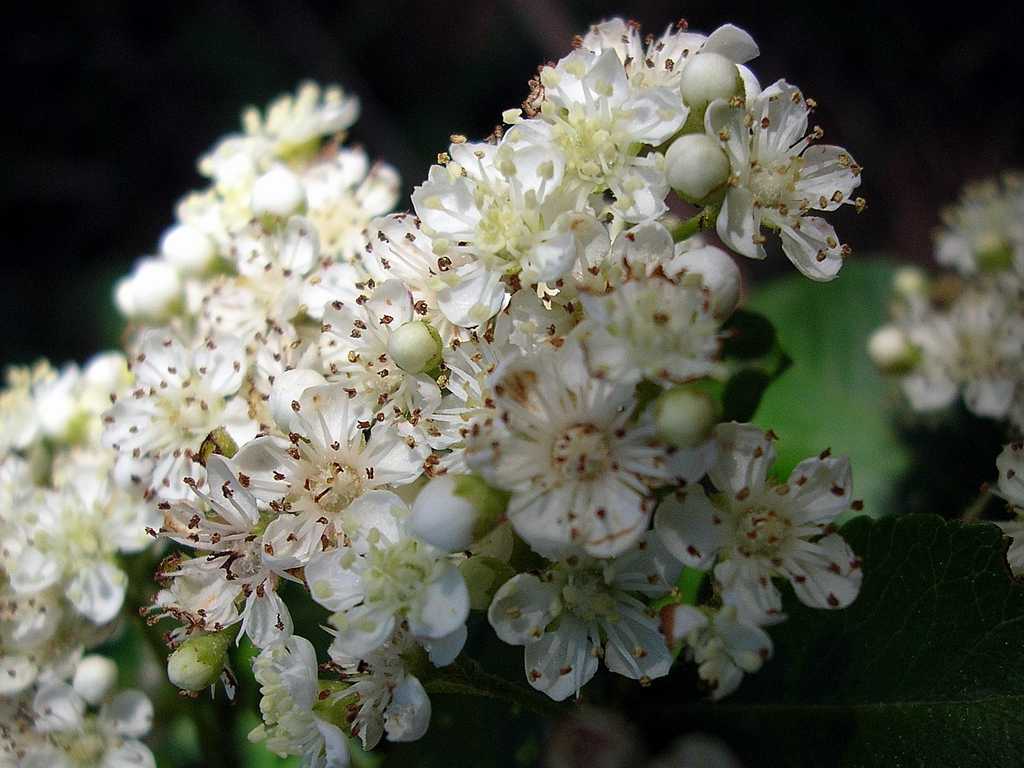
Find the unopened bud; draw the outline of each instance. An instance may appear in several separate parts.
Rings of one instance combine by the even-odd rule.
[[[729,178],[731,171],[729,160],[716,140],[703,133],[683,134],[673,142],[665,155],[667,176],[670,186],[689,202],[696,203],[705,199],[714,191],[723,186]]]
[[[432,479],[423,487],[413,504],[409,525],[415,536],[445,552],[455,552],[464,550],[491,531],[504,514],[508,498],[507,494],[492,488],[476,475],[449,475],[445,474]]]
[[[421,373],[435,368],[442,360],[442,342],[438,333],[430,324],[423,321],[414,320],[405,323],[390,334],[388,342],[388,354],[398,367],[410,374]]]
[[[163,235],[160,246],[161,252],[166,260],[184,274],[194,274],[203,272],[215,256],[216,250],[213,243],[209,237],[198,229],[187,224],[180,224],[168,229]]]
[[[905,300],[925,297],[928,291],[928,278],[924,271],[916,267],[903,267],[896,272],[893,278],[893,288],[898,295]]]
[[[690,448],[698,445],[707,439],[718,420],[717,408],[713,398],[707,393],[688,387],[673,387],[660,395],[654,406],[655,424],[659,436],[669,444],[681,448]]]
[[[887,374],[899,375],[907,373],[915,367],[919,361],[919,352],[903,330],[893,325],[887,325],[875,331],[870,338],[868,344],[868,352],[872,361],[879,370]]]
[[[75,670],[72,683],[74,690],[89,703],[95,705],[101,702],[114,686],[117,680],[117,667],[115,662],[104,656],[92,654],[84,657],[79,662]]]
[[[682,250],[677,246],[677,254],[673,259],[671,264],[673,271],[685,270],[684,281],[698,276],[701,284],[709,293],[711,300],[711,313],[718,320],[723,321],[732,314],[739,302],[741,287],[741,273],[734,260],[722,250],[713,246],[706,246],[690,250]]]
[[[299,177],[282,165],[277,165],[255,181],[253,186],[251,200],[251,208],[255,216],[286,217],[298,211],[306,205],[306,194]]]
[[[167,672],[170,682],[178,688],[189,691],[201,691],[217,682],[227,660],[227,651],[237,634],[237,628],[209,634],[192,637],[180,645],[168,658]]]
[[[120,280],[115,288],[115,301],[120,311],[128,318],[161,318],[172,310],[181,294],[181,285],[177,271],[172,265],[162,259],[146,258],[137,263],[131,275]]]
[[[318,372],[312,369],[298,368],[286,371],[276,376],[269,398],[269,406],[272,417],[279,428],[285,432],[291,432],[290,424],[295,414],[293,403],[299,401],[304,391],[310,387],[321,386],[327,383],[325,378]]]
[[[687,61],[682,74],[680,84],[682,98],[685,104],[694,110],[703,110],[711,102],[717,99],[727,99],[744,92],[742,79],[735,63],[721,54],[704,52],[694,56]]]

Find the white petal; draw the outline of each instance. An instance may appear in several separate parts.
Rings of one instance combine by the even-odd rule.
[[[278,260],[282,268],[298,275],[306,275],[316,264],[319,257],[319,239],[317,229],[309,220],[299,216],[293,216],[288,221],[285,229],[283,241],[278,256]]]
[[[798,219],[799,229],[785,224],[781,225],[781,237],[783,249],[786,255],[802,274],[813,280],[821,282],[833,280],[841,269],[843,262],[842,250],[835,231],[831,224],[818,217],[804,216]]]
[[[800,524],[810,524],[827,523],[849,508],[852,500],[852,477],[849,459],[845,457],[809,458],[799,463],[792,472],[787,483],[789,491],[782,499],[793,523]]]
[[[772,441],[764,431],[753,425],[733,422],[720,424],[715,430],[715,436],[719,444],[718,458],[709,471],[709,476],[718,489],[732,496],[744,491],[755,492],[764,487],[768,471],[775,459],[775,451]]]
[[[557,589],[532,574],[518,574],[506,582],[496,593],[488,610],[488,620],[500,639],[511,645],[524,645],[541,637],[545,628],[562,609]]]
[[[438,308],[450,322],[458,326],[471,328],[481,324],[499,312],[504,305],[506,294],[501,273],[495,270],[490,270],[478,261],[459,267],[455,270],[456,281],[437,293]]]
[[[52,683],[42,687],[37,691],[33,700],[33,708],[36,714],[35,725],[38,730],[44,732],[62,732],[78,730],[81,726],[86,707],[85,701],[75,692],[71,686],[64,683]]]
[[[127,690],[119,693],[107,704],[103,708],[101,716],[120,735],[131,738],[139,738],[144,736],[150,731],[153,722],[154,712],[153,704],[147,696],[140,691],[134,690]]]
[[[332,647],[332,655],[338,651],[343,655],[361,658],[374,651],[386,642],[394,630],[396,622],[393,612],[387,607],[363,604],[342,613],[335,614],[332,620],[338,631]]]
[[[731,187],[727,192],[716,222],[716,230],[723,243],[737,253],[746,257],[760,259],[765,257],[763,249],[754,242],[754,237],[760,232],[755,217],[752,192],[742,187]]]
[[[659,506],[654,519],[654,526],[662,545],[685,565],[705,570],[711,567],[717,554],[725,545],[729,538],[721,513],[706,496],[701,486],[696,484],[665,498]]]
[[[718,28],[709,35],[701,50],[705,52],[713,52],[724,56],[737,64],[742,64],[759,56],[759,48],[749,33],[731,24],[725,24]]]
[[[127,576],[112,563],[100,562],[88,566],[78,571],[67,586],[66,595],[77,611],[96,624],[104,624],[114,619],[123,605],[127,582]]]
[[[425,588],[419,597],[419,604],[411,610],[408,619],[411,631],[418,637],[440,639],[456,631],[465,624],[469,611],[469,593],[461,572],[454,564],[445,562],[441,568],[441,572]]]
[[[812,544],[808,544],[785,560],[784,567],[799,599],[805,604],[815,608],[830,609],[844,608],[852,603],[858,594],[863,575],[860,562],[843,538],[837,534],[831,534]]]
[[[334,612],[347,610],[358,604],[365,596],[362,581],[358,571],[347,567],[346,563],[352,559],[352,553],[344,549],[336,549],[314,555],[305,567],[304,572],[310,595],[317,603]]]
[[[566,614],[555,631],[545,633],[541,639],[527,644],[524,655],[524,664],[528,682],[536,689],[545,693],[555,701],[561,701],[572,695],[577,695],[582,687],[593,677],[598,667],[598,660],[593,651],[593,644],[585,625],[576,618]]]
[[[109,751],[105,754],[101,768],[156,768],[155,758],[147,746],[140,741],[128,740]]]
[[[1024,441],[1006,445],[995,461],[998,472],[998,488],[1008,501],[1017,506],[1024,507]]]
[[[254,590],[247,599],[242,622],[241,632],[247,635],[256,647],[263,649],[271,647],[287,640],[293,632],[292,620],[287,606],[266,581]],[[264,595],[259,594],[261,588]]]
[[[664,637],[658,630],[658,619],[646,615],[641,607],[627,606],[620,603],[619,612],[619,621],[603,623],[607,639],[604,654],[605,664],[609,670],[634,680],[651,680],[667,675],[671,669],[673,657]]]
[[[740,620],[752,624],[768,624],[783,620],[785,615],[781,613],[781,596],[771,578],[771,571],[759,561],[735,559],[717,563],[714,570],[715,577],[721,586],[723,600],[726,605],[735,607]]]
[[[241,342],[233,337],[225,336],[199,346],[194,354],[193,367],[202,378],[203,384],[212,392],[219,395],[226,396],[236,393],[241,385],[247,370],[245,350]]]
[[[350,751],[346,737],[339,727],[318,718],[313,718],[320,734],[324,741],[324,757],[323,768],[347,768],[351,763]]]
[[[447,666],[455,660],[464,647],[468,634],[467,626],[463,625],[451,633],[443,637],[435,639],[423,638],[419,639],[420,644],[427,650],[430,661],[436,667],[442,667]]]
[[[409,675],[392,691],[392,699],[385,711],[385,729],[389,740],[395,742],[406,742],[418,740],[425,734],[429,726],[431,717],[431,704],[428,695],[420,682],[416,677]]]

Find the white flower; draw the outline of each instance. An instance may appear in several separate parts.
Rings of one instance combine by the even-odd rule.
[[[562,349],[507,362],[495,375],[495,414],[474,425],[473,439],[466,460],[493,485],[512,493],[507,513],[517,533],[542,555],[555,558],[576,546],[597,557],[615,556],[634,545],[646,529],[652,511],[654,487],[699,479],[704,473],[709,456],[705,445],[691,451],[679,451],[656,440],[653,425],[635,425],[630,422],[635,405],[632,386],[591,377],[578,346],[567,343]]]
[[[365,492],[382,487],[397,487],[411,483],[421,475],[430,448],[416,442],[412,436],[400,429],[373,429],[368,441],[364,433],[373,425],[369,410],[340,383],[308,388],[292,405],[293,417],[288,440],[273,436],[261,436],[243,446],[233,460],[254,495],[280,513],[285,513],[299,525],[324,518],[328,522],[335,522],[338,514]]]
[[[631,85],[639,88],[660,86],[677,90],[686,67],[697,53],[713,53],[724,57],[740,66],[759,55],[759,49],[748,33],[730,24],[723,25],[707,36],[689,30],[684,22],[669,27],[658,37],[642,35],[639,23],[624,21],[620,18],[614,18],[592,26],[582,40],[582,47],[599,54],[608,48],[615,51],[624,66]],[[739,67],[744,80],[753,79],[753,75],[744,67]]]
[[[917,363],[901,382],[904,391],[916,410],[929,410],[945,407],[954,401],[960,391],[967,408],[979,416],[1001,419],[1008,416],[1015,401],[1021,397],[1020,384],[1024,377],[1024,314],[1013,302],[995,291],[980,288],[965,291],[946,313],[933,312],[911,322],[905,330],[916,353]]]
[[[564,157],[566,183],[582,190],[585,196],[610,192],[615,197],[614,208],[626,221],[635,222],[659,216],[668,210],[664,201],[669,189],[664,170],[664,158],[656,152],[640,155],[640,147],[661,145],[681,128],[688,112],[677,92],[665,86],[633,87],[615,50],[606,50],[598,54],[581,47],[554,65],[542,68],[539,79],[545,91],[539,118],[514,122],[504,141],[538,146],[545,142],[556,148]]]
[[[1024,208],[1024,180],[1016,174],[1007,174],[998,181],[990,180],[968,185],[955,206],[951,206],[942,212],[943,228],[936,235],[936,258],[939,263],[954,268],[963,275],[972,276],[982,272],[1014,271],[1024,276],[1024,223],[1021,218]]]
[[[397,171],[386,163],[376,163],[371,167],[366,154],[361,148],[341,149],[329,158],[311,165],[302,177],[308,203],[307,215],[319,233],[322,252],[326,256],[346,262],[355,261],[367,240],[367,229],[371,220],[392,210],[398,201],[401,184]]]
[[[718,235],[732,250],[751,258],[765,258],[763,225],[780,232],[784,253],[805,276],[818,281],[831,280],[838,272],[848,248],[840,244],[833,227],[820,217],[804,215],[811,210],[832,211],[844,204],[862,205],[850,197],[860,182],[860,168],[846,150],[835,146],[810,144],[822,134],[818,128],[808,134],[808,116],[812,106],[797,88],[780,79],[745,104],[717,99],[707,109],[704,126],[709,135],[718,138],[732,166],[732,178],[717,220]]]
[[[475,260],[455,269],[459,279],[489,287],[506,274],[517,275],[523,283],[554,282],[569,271],[578,257],[574,232],[563,223],[562,215],[580,208],[581,196],[563,188],[564,157],[543,137],[538,141],[525,140],[522,131],[510,131],[498,145],[479,143],[453,143],[450,148],[451,161],[446,167],[432,166],[427,180],[413,191],[412,201],[424,229],[431,235],[434,254],[452,259],[457,254],[471,254]],[[483,322],[501,308],[504,297],[483,293],[490,304],[477,304],[474,325]],[[458,291],[461,295],[469,290],[469,286]]]
[[[772,655],[773,645],[770,636],[758,626],[738,621],[736,607],[727,605],[715,612],[688,605],[676,605],[662,614],[663,630],[671,646],[685,641],[689,654],[698,666],[698,675],[709,685],[712,699],[717,701],[734,692],[739,687],[744,674],[756,673]]]
[[[227,337],[206,342],[193,351],[185,348],[178,340],[160,331],[152,330],[144,333],[131,364],[134,376],[133,389],[121,393],[112,407],[104,416],[103,444],[119,451],[119,461],[139,462],[137,481],[164,499],[188,498],[188,489],[183,478],[190,476],[201,480],[201,468],[194,460],[194,453],[209,433],[218,427],[226,427],[238,443],[254,431],[244,399],[235,396],[245,376],[244,352],[237,340]]]
[[[302,768],[344,768],[351,763],[345,733],[335,724],[321,717],[315,709],[319,701],[320,689],[315,651],[309,641],[299,636],[292,636],[287,642],[264,650],[253,663],[254,676],[260,685],[260,707],[263,723],[248,734],[251,741],[264,743],[268,750],[282,757],[293,755],[301,757]]]
[[[7,369],[5,386],[0,391],[0,446],[5,454],[10,449],[22,450],[27,448],[42,436],[43,428],[39,411],[36,405],[40,393],[54,387],[60,379],[58,372],[46,361],[40,361],[30,367],[11,367]]]
[[[332,646],[331,657],[346,686],[331,696],[331,700],[339,702],[347,711],[352,735],[359,738],[365,750],[373,749],[385,733],[391,742],[416,741],[425,734],[429,726],[431,715],[431,703],[420,681],[408,672],[402,655],[415,652],[415,644],[407,631],[399,628],[389,640],[378,649],[359,658],[343,655]]]
[[[446,343],[465,334],[463,328],[476,327],[498,312],[506,301],[505,288],[499,272],[488,269],[467,250],[456,247],[445,237],[434,239],[424,230],[419,219],[408,214],[396,214],[372,221],[363,259],[366,268],[376,281],[383,282],[393,278],[401,281],[411,293],[417,314],[432,325]],[[434,173],[443,181],[448,171],[439,167]],[[436,204],[447,205],[447,199],[442,197]],[[459,198],[458,203],[463,206],[466,202]]]
[[[699,282],[674,280],[664,269],[654,270],[655,265],[672,263],[675,251],[671,236],[661,224],[652,223],[636,227],[617,238],[612,252],[613,258],[620,254],[630,276],[609,292],[594,295],[583,293],[580,298],[586,310],[586,318],[578,328],[591,368],[600,376],[632,383],[647,378],[663,383],[679,383],[704,377],[714,372],[719,348],[719,321],[711,314],[711,301]]]
[[[673,658],[659,629],[657,614],[649,610],[641,597],[659,597],[669,592],[682,567],[664,548],[654,534],[648,534],[634,549],[606,562],[583,556],[571,556],[538,574],[520,574],[507,581],[496,593],[488,611],[488,618],[499,638],[512,645],[525,645],[525,673],[531,685],[557,701],[576,694],[594,675],[601,657],[610,671],[644,683],[668,674]]]
[[[1007,560],[1013,572],[1019,575],[1024,572],[1024,442],[1015,442],[1004,447],[996,461],[998,473],[998,492],[1008,503],[1017,517],[1011,521],[998,523],[1005,533],[1011,537],[1012,541],[1007,553]]]
[[[262,516],[255,498],[248,488],[249,479],[224,458],[215,454],[207,459],[207,492],[201,491],[193,481],[193,492],[205,505],[181,502],[160,504],[166,519],[161,534],[198,551],[196,557],[174,560],[161,578],[187,579],[200,588],[177,593],[187,602],[175,612],[191,626],[216,632],[241,619],[241,630],[261,649],[286,640],[292,631],[292,622],[286,603],[275,593],[278,580],[289,569],[303,566],[318,546],[323,528],[310,521],[306,526],[294,526],[291,516]],[[244,599],[244,605],[239,611],[235,603]],[[195,602],[188,602],[190,592]]]
[[[304,570],[312,597],[334,613],[330,620],[337,631],[333,645],[337,654],[361,657],[381,647],[403,620],[416,640],[441,641],[452,639],[457,645],[454,658],[465,639],[465,624],[469,609],[469,594],[458,568],[441,552],[409,535],[406,528],[409,509],[397,495],[386,491],[373,491],[353,502],[344,513],[342,524],[352,546],[327,551],[314,557]]]
[[[339,134],[351,126],[359,116],[359,102],[356,97],[347,95],[339,86],[330,86],[324,89],[312,82],[303,82],[294,95],[286,94],[269,104],[262,116],[255,108],[248,109],[243,115],[243,125],[247,135],[262,137],[270,142],[272,151],[276,157],[285,158],[303,150],[312,142],[324,137]]]
[[[39,490],[20,498],[18,513],[0,539],[3,550],[2,560],[12,588],[21,595],[31,595],[58,585],[70,603],[81,616],[97,626],[114,620],[122,605],[127,581],[116,560],[117,553],[137,552],[147,544],[146,527],[155,523],[156,517],[149,505],[115,487],[109,478],[110,462],[87,455],[70,454],[65,456],[55,475],[56,489]]]
[[[353,302],[335,301],[325,307],[320,342],[320,352],[324,370],[331,380],[341,383],[378,408],[383,408],[393,396],[401,397],[400,389],[414,385],[413,379],[421,370],[406,371],[394,361],[396,334],[406,326],[414,324],[426,330],[408,291],[399,280],[389,280],[383,283],[367,285],[368,294],[362,294]],[[438,357],[441,352],[439,336],[431,353],[429,357]]]
[[[840,608],[849,605],[858,593],[862,576],[861,564],[842,537],[831,531],[830,522],[850,507],[852,483],[848,460],[826,454],[799,462],[785,483],[777,483],[767,475],[775,457],[772,436],[751,425],[728,423],[715,429],[721,452],[707,474],[718,491],[709,498],[699,484],[688,485],[663,501],[655,517],[655,527],[667,548],[686,565],[707,570],[718,560],[713,570],[727,604],[736,606],[741,622],[759,623],[780,618],[781,596],[772,581],[773,577],[787,577],[801,602],[815,608]]]
[[[120,692],[105,702],[97,714],[88,713],[86,701],[70,686],[64,683],[52,683],[39,688],[32,702],[36,729],[49,737],[45,745],[28,752],[22,765],[37,768],[55,765],[82,768],[97,766],[104,768],[155,768],[156,764],[151,752],[139,739],[149,733],[154,715],[153,706],[149,699],[139,691],[129,690]]]

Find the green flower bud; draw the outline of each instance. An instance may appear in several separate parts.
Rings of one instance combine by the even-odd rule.
[[[414,320],[404,324],[391,333],[388,343],[388,354],[397,366],[408,373],[415,374],[431,370],[442,362],[442,341],[438,333],[430,324],[423,321]]]
[[[226,662],[228,650],[238,634],[237,626],[222,631],[190,638],[180,645],[168,658],[167,672],[170,682],[178,688],[189,691],[201,691],[217,682]]]

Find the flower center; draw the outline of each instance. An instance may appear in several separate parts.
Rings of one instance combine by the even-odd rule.
[[[746,556],[771,559],[777,557],[780,550],[788,538],[791,525],[790,521],[772,509],[758,506],[749,509],[739,522],[737,530],[738,550]]]
[[[750,187],[753,194],[755,205],[765,208],[774,208],[785,214],[787,207],[796,199],[796,185],[799,180],[803,163],[801,158],[793,157],[782,162],[763,164],[754,161],[751,168]]]
[[[562,588],[562,597],[565,608],[585,623],[599,619],[616,620],[618,616],[617,603],[599,571],[588,569],[575,571]]]
[[[332,514],[339,513],[350,505],[352,501],[361,495],[363,491],[362,476],[356,468],[336,462],[331,462],[317,468],[307,476],[304,487],[315,505],[325,512]]]
[[[434,559],[416,540],[407,539],[398,544],[382,547],[372,547],[366,555],[368,567],[363,574],[367,602],[388,603],[403,607],[410,605],[428,580],[434,567]]]
[[[552,448],[552,461],[566,479],[573,480],[591,480],[607,469],[610,457],[610,446],[607,436],[603,430],[591,424],[577,424],[566,429],[554,442]]]

